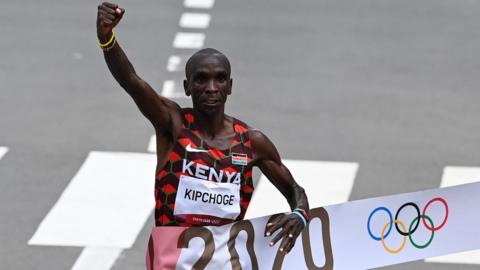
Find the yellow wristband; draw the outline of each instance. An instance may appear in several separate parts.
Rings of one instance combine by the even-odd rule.
[[[104,48],[109,46],[114,41],[115,37],[115,33],[112,29],[112,35],[108,42],[104,43],[101,43],[99,39],[98,38],[98,42],[101,48]]]
[[[101,48],[104,52],[108,52],[109,51],[114,47],[116,43],[116,39],[114,39],[114,40],[110,46],[106,47],[101,47]]]

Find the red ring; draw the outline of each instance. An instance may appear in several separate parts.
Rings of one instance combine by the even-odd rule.
[[[434,202],[437,201],[438,201],[444,204],[446,210],[446,214],[444,219],[442,223],[437,227],[432,227],[427,224],[425,220],[425,218],[422,218],[423,223],[426,228],[431,231],[436,231],[440,229],[445,225],[448,218],[449,212],[448,205],[446,201],[442,198],[438,197],[437,198],[431,199],[425,206],[423,210],[423,215],[425,216],[426,211],[429,205]]]

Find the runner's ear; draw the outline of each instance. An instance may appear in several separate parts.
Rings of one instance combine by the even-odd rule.
[[[229,83],[227,95],[231,95],[232,91],[233,80],[234,79],[230,78]]]
[[[186,96],[190,96],[191,94],[189,89],[188,88],[188,80],[185,79],[183,82],[183,85]]]

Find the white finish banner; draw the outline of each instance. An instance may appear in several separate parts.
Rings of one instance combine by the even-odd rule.
[[[480,182],[464,185],[361,200],[313,209],[309,213],[311,220],[309,225],[298,238],[295,246],[287,256],[277,252],[280,241],[273,248],[268,245],[272,238],[264,236],[265,226],[272,216],[257,218],[217,227],[153,227],[146,260],[147,269],[153,270],[162,269],[336,269],[367,269],[480,248],[480,233],[478,233],[480,196]]]

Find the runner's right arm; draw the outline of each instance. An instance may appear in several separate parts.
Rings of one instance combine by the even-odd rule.
[[[112,46],[108,46],[108,50],[104,48],[104,57],[110,71],[116,80],[126,91],[133,99],[142,113],[154,126],[157,131],[161,131],[163,134],[173,136],[177,133],[181,124],[181,110],[178,104],[164,97],[159,96],[151,86],[137,75],[133,66],[115,39]],[[105,2],[98,6],[97,21],[97,35],[100,43],[105,44],[111,40],[113,36],[113,29],[119,22],[126,11],[115,4]]]

